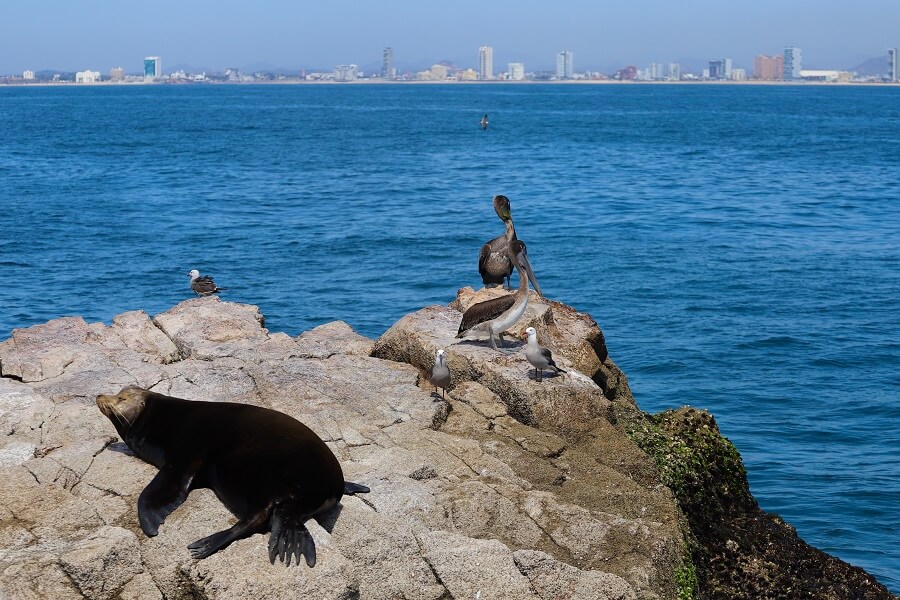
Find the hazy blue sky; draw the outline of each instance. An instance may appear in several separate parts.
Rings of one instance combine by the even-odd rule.
[[[338,63],[378,64],[384,46],[393,46],[397,64],[422,67],[447,58],[460,66],[477,66],[477,48],[482,45],[494,46],[496,70],[504,69],[507,62],[525,62],[527,70],[553,66],[555,53],[566,48],[574,52],[576,69],[670,61],[686,58],[708,59],[731,56],[737,65],[749,67],[754,54],[780,53],[786,44],[802,47],[805,67],[845,68],[869,58],[884,55],[888,47],[900,46],[900,0],[668,0],[597,1],[593,0],[451,0],[439,3],[426,0],[381,0],[377,1],[231,0],[1,0],[0,5],[0,73],[16,73],[26,69],[98,70],[105,73],[113,66],[124,66],[128,72],[140,72],[144,55],[161,55],[165,68],[180,64],[217,69],[261,63],[284,67],[331,67]]]

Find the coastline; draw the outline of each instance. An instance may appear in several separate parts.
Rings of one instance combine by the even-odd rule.
[[[649,81],[598,79],[572,80],[527,80],[523,81],[485,80],[468,81],[460,80],[398,80],[362,79],[348,81],[286,79],[288,80],[228,81],[183,81],[171,82],[139,81],[105,81],[92,83],[58,82],[0,82],[0,88],[75,87],[79,88],[102,87],[222,85],[226,86],[242,85],[424,85],[428,86],[443,85],[619,85],[637,85],[692,86],[696,85],[713,86],[773,86],[864,87],[879,87],[900,88],[900,82],[881,82],[839,81],[835,82],[813,81],[766,81],[760,80],[726,81],[685,80],[675,81]]]

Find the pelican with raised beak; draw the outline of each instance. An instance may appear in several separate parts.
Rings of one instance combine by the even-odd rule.
[[[503,332],[513,326],[524,314],[528,301],[528,284],[530,280],[540,296],[540,290],[534,277],[527,255],[526,244],[517,238],[509,243],[508,252],[514,259],[519,275],[519,285],[516,292],[474,304],[465,311],[456,338],[463,338],[475,332],[488,333],[494,350],[498,349],[495,338],[499,338],[501,346],[503,345]]]
[[[499,218],[504,222],[506,230],[504,234],[493,239],[483,245],[480,252],[478,268],[485,286],[492,287],[504,284],[505,279],[508,283],[514,267],[508,251],[509,243],[517,238],[512,218],[509,199],[503,195],[496,195],[493,199],[493,207]]]

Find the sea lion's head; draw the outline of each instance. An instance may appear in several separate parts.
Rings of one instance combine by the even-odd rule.
[[[130,428],[143,410],[150,392],[137,386],[127,386],[115,395],[98,395],[96,402],[101,412],[117,426],[126,430]]]

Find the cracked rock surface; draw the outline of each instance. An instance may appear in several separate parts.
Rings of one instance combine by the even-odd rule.
[[[635,408],[624,377],[607,356],[602,334],[590,318],[560,304],[535,300],[513,334],[533,324],[567,375],[535,381],[518,340],[507,338],[508,352],[494,352],[486,342],[455,340],[460,308],[481,296],[465,289],[452,307],[429,307],[405,317],[375,342],[359,335],[343,322],[329,323],[294,337],[267,331],[258,308],[207,298],[190,299],[153,318],[139,311],[119,315],[110,326],[67,317],[15,332],[0,345],[0,591],[0,598],[390,598],[664,599],[677,597],[675,573],[684,550],[679,511],[650,458],[629,441],[616,423]],[[128,384],[187,399],[252,403],[288,413],[311,427],[337,455],[346,479],[370,486],[371,494],[345,498],[330,524],[306,523],[318,549],[315,569],[268,564],[266,533],[245,538],[204,560],[191,560],[186,545],[236,522],[210,490],[195,490],[161,527],[157,537],[147,538],[137,524],[137,497],[157,471],[133,456],[95,405],[96,395],[115,393]],[[438,347],[445,347],[453,381],[445,402],[433,393],[425,377]]]

